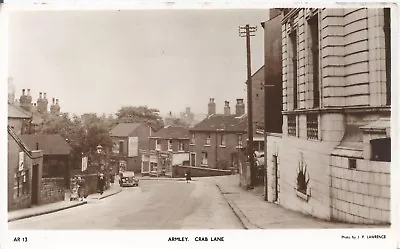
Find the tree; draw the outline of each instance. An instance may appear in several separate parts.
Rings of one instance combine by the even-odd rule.
[[[117,122],[124,123],[135,123],[133,122],[145,123],[151,127],[156,131],[160,129],[164,126],[163,120],[159,114],[159,109],[149,108],[146,106],[132,107],[134,106],[125,106],[120,108],[116,114],[117,118]]]

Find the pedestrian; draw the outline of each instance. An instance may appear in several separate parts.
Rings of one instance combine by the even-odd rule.
[[[102,195],[104,191],[105,180],[104,175],[104,174],[100,173],[102,174],[99,174],[98,180],[97,182],[98,192]]]
[[[187,170],[186,175],[186,180],[188,184],[191,179],[191,174],[190,170],[191,169]]]
[[[78,187],[78,196],[80,201],[83,201],[84,197],[85,199],[86,197],[85,180],[81,177],[79,176],[77,181]]]

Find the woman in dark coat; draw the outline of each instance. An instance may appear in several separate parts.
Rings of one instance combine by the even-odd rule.
[[[186,173],[186,178],[187,184],[191,179],[191,173],[189,169]]]

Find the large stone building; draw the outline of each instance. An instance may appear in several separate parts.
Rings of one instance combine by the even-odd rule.
[[[390,84],[390,10],[374,8],[344,9],[308,9],[298,8],[285,10],[281,22],[283,86],[282,96],[283,104],[283,125],[282,134],[268,134],[267,139],[268,200],[276,202],[285,207],[324,219],[358,223],[390,223],[390,117],[391,113],[390,100],[391,89]]]

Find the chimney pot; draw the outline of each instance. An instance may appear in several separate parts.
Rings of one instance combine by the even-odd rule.
[[[48,98],[47,97],[46,95],[48,94],[44,93],[44,99]]]
[[[52,98],[52,101],[54,105],[55,103],[55,98]]]
[[[30,93],[30,89],[27,89],[27,94],[29,97]]]
[[[39,93],[39,98],[42,99],[42,92]]]
[[[22,95],[25,95],[25,89],[22,89]]]
[[[56,99],[56,104],[60,103],[59,102],[59,99]]]

